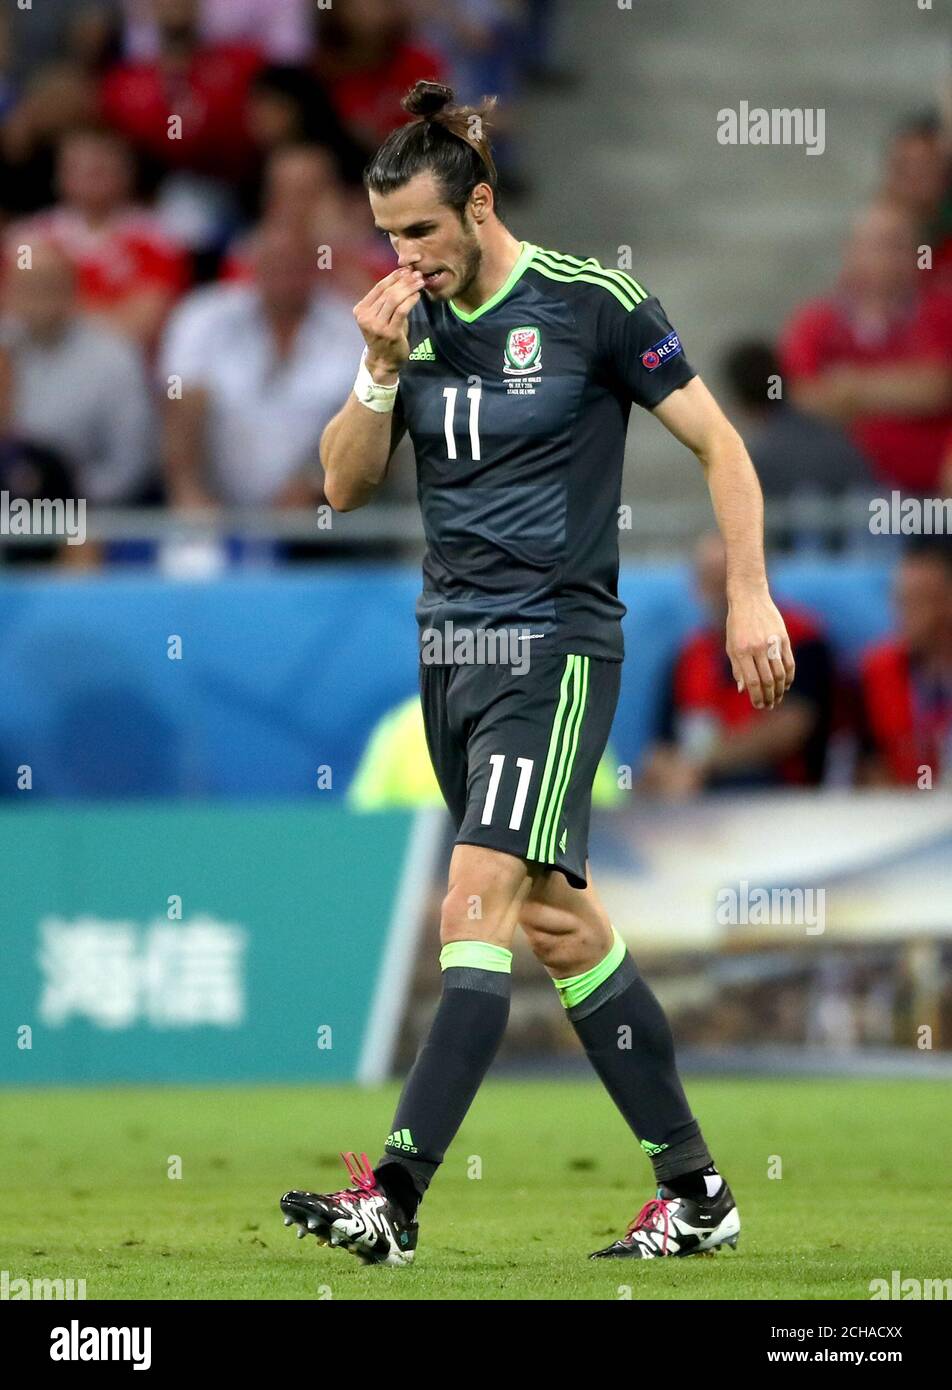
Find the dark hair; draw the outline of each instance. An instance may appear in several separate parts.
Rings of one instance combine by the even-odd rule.
[[[315,144],[330,149],[336,158],[341,178],[353,185],[358,185],[366,159],[366,150],[344,129],[324,87],[309,71],[287,64],[270,64],[259,70],[252,80],[250,90],[254,96],[276,96],[290,104],[295,113],[297,127],[295,143]]]
[[[935,138],[942,134],[943,127],[942,116],[936,107],[926,107],[906,114],[894,125],[890,133],[888,142],[889,146],[904,138]]]
[[[452,88],[433,81],[419,81],[402,99],[401,106],[416,119],[392,131],[366,167],[363,177],[366,189],[382,195],[400,188],[420,173],[431,172],[435,176],[444,202],[455,209],[461,217],[474,187],[483,182],[489,185],[498,201],[498,177],[487,133],[487,120],[496,103],[495,97],[484,98],[478,107],[454,105]]]
[[[58,148],[75,140],[90,140],[109,145],[120,151],[133,163],[135,158],[134,149],[124,134],[117,128],[95,120],[87,120],[69,126],[59,135],[56,143]]]
[[[768,378],[779,374],[779,365],[774,348],[765,340],[743,340],[733,345],[724,356],[724,371],[729,387],[740,404],[749,409],[762,409],[773,403],[768,397]]]

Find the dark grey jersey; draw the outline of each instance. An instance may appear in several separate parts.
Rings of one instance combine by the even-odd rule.
[[[416,457],[418,488],[427,544],[417,616],[422,630],[517,631],[541,650],[622,659],[621,619],[625,610],[618,597],[618,513],[626,432],[632,401],[650,410],[695,375],[659,302],[626,273],[525,243],[508,282],[473,314],[465,314],[448,301],[420,300],[409,316],[410,359],[401,370],[394,428],[409,431]]]

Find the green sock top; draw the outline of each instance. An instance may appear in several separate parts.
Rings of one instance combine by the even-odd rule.
[[[480,969],[500,973],[511,973],[512,950],[490,943],[475,940],[450,942],[442,948],[439,959],[442,971],[450,967],[464,967]]]
[[[626,944],[613,926],[613,944],[609,952],[602,960],[585,972],[577,976],[553,980],[565,1008],[569,1009],[579,1004],[596,990],[621,964],[627,953]]]

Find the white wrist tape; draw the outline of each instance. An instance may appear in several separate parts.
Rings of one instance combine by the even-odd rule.
[[[366,365],[367,348],[364,348],[353,390],[359,401],[377,413],[393,413],[400,381],[392,385],[377,384]]]

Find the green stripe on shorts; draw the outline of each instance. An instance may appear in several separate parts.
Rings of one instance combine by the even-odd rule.
[[[555,854],[555,834],[577,748],[579,730],[587,695],[589,658],[568,654],[562,678],[559,700],[553,721],[540,790],[530,835],[527,858],[553,863]]]
[[[547,862],[555,863],[556,837],[566,793],[571,776],[577,751],[580,730],[587,700],[589,671],[589,657],[576,657],[576,678],[577,694],[566,730],[566,738],[563,750],[564,774],[557,778],[557,799],[553,798],[551,830],[547,838]]]

